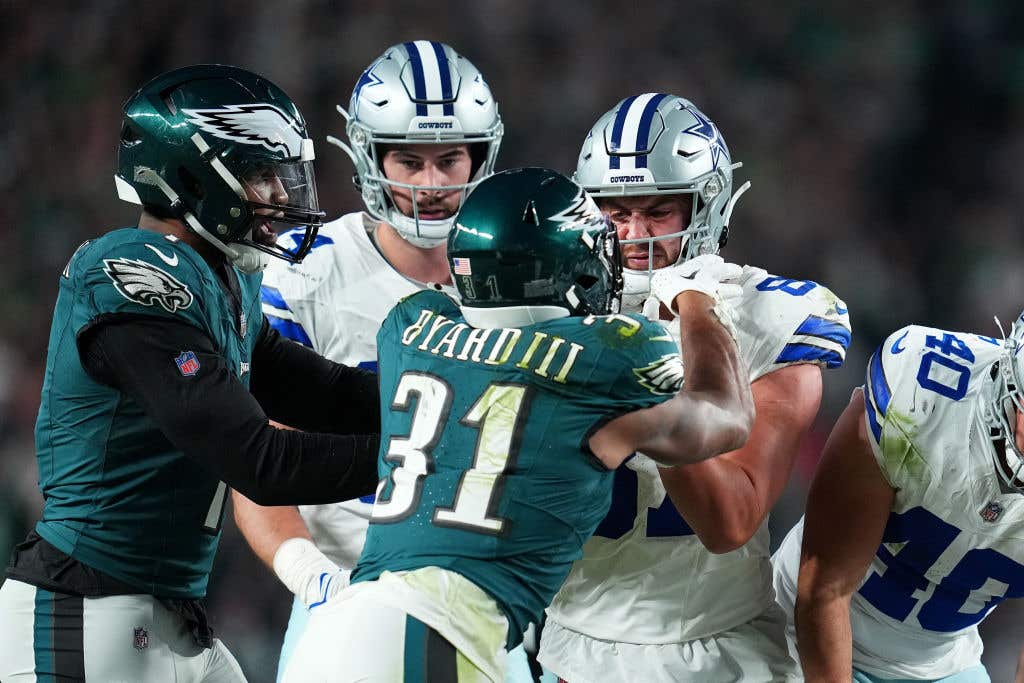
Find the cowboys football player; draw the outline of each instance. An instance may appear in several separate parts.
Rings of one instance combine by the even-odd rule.
[[[504,650],[517,645],[528,623],[536,623],[587,539],[609,508],[614,468],[640,447],[667,466],[703,459],[743,443],[754,409],[731,331],[718,320],[730,318],[719,278],[740,270],[731,264],[707,263],[689,278],[666,272],[657,289],[663,301],[679,311],[684,353],[692,371],[682,392],[678,347],[662,326],[637,315],[616,314],[621,284],[616,234],[581,187],[552,170],[529,168],[503,172],[483,181],[464,203],[447,249],[462,307],[442,292],[427,290],[404,299],[387,316],[378,335],[383,434],[386,446],[365,548],[352,575],[352,585],[313,613],[283,680],[287,681],[460,681],[504,681]]]
[[[354,181],[364,200],[364,211],[350,213],[322,227],[303,265],[278,264],[266,271],[262,293],[265,313],[277,331],[333,360],[376,370],[377,360],[376,333],[389,310],[401,299],[426,287],[452,293],[445,246],[456,213],[467,191],[492,173],[503,130],[496,103],[480,71],[448,45],[434,41],[418,40],[391,46],[367,67],[356,83],[348,108],[337,107],[346,122],[347,141],[328,138],[351,157],[356,171]],[[306,620],[309,609],[344,587],[362,548],[374,497],[333,505],[296,508],[260,508],[236,494],[235,514],[239,527],[259,557],[273,569],[295,597],[279,665],[280,672]],[[281,243],[293,248],[302,234],[285,234]]]
[[[791,531],[776,554],[775,582],[780,603],[795,616],[800,657],[807,680],[888,681],[894,679],[972,683],[991,680],[979,659],[983,649],[977,626],[1003,599],[1024,597],[1024,323],[1018,319],[1007,340],[913,325],[896,331],[877,349],[868,363],[865,386],[856,391],[831,433],[811,487],[804,519]]]
[[[309,251],[321,219],[311,167],[313,147],[300,112],[284,92],[261,76],[231,66],[205,65],[174,70],[145,84],[125,103],[115,180],[120,198],[142,206],[138,227],[114,230],[81,245],[61,273],[35,434],[40,486],[45,501],[41,521],[14,551],[0,595],[0,676],[1,680],[179,681],[244,681],[237,662],[209,628],[202,603],[219,538],[228,486],[266,504],[327,503],[374,491],[378,436],[344,436],[319,432],[377,432],[378,390],[373,374],[333,363],[281,337],[263,316],[259,294],[262,268],[270,256],[297,263]],[[276,225],[298,226],[297,248],[283,251],[276,243]],[[268,417],[310,430],[287,432],[269,426]]]
[[[851,333],[844,303],[818,282],[772,275],[760,268],[745,266],[736,281],[743,293],[735,305],[740,353],[758,412],[750,438],[743,448],[702,463],[662,470],[642,451],[616,471],[612,506],[547,611],[539,658],[545,667],[571,683],[610,681],[775,681],[795,678],[797,668],[785,643],[784,617],[773,602],[766,516],[785,486],[801,440],[815,418],[822,391],[821,369],[841,366]],[[667,310],[649,296],[652,277],[691,258],[698,263],[724,246],[732,210],[748,184],[733,192],[734,163],[718,127],[689,100],[663,93],[648,93],[626,98],[598,119],[583,144],[575,177],[591,193],[619,231],[625,275],[624,311],[666,317]]]

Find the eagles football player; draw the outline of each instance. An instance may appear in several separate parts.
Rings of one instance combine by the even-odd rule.
[[[143,206],[138,227],[113,230],[78,247],[60,277],[35,436],[44,514],[26,541],[15,549],[0,596],[0,680],[243,681],[244,677],[233,657],[208,627],[202,603],[219,537],[227,486],[265,504],[327,503],[374,491],[378,436],[344,436],[319,432],[377,432],[377,385],[373,374],[336,364],[282,338],[262,315],[259,294],[262,267],[270,255],[296,263],[310,250],[320,220],[311,165],[313,147],[300,112],[284,92],[261,76],[231,66],[201,65],[172,71],[145,84],[125,104],[115,181],[121,198]],[[296,249],[277,247],[275,226],[299,227]],[[269,417],[310,431],[282,431],[269,426]]]
[[[428,290],[403,299],[387,316],[378,335],[384,442],[378,487],[365,548],[352,575],[352,585],[314,613],[285,674],[284,681],[503,681],[505,650],[516,646],[529,623],[537,623],[585,541],[609,509],[614,469],[639,447],[666,466],[697,461],[741,445],[754,415],[748,384],[727,321],[730,309],[719,299],[738,288],[718,282],[740,268],[713,260],[687,276],[665,272],[656,287],[662,301],[678,311],[688,373],[683,391],[677,345],[663,327],[638,315],[617,314],[621,284],[616,235],[591,198],[571,180],[546,169],[530,168],[501,172],[482,182],[464,203],[447,247],[461,306],[444,293]]]
[[[772,598],[767,513],[783,491],[801,440],[817,413],[822,390],[821,369],[841,366],[851,334],[845,306],[830,290],[813,281],[775,276],[747,265],[735,281],[743,293],[735,305],[740,353],[758,413],[745,447],[702,463],[662,470],[642,451],[616,471],[612,506],[548,610],[539,658],[545,667],[571,683],[617,680],[672,681],[790,680],[798,670],[785,641],[785,619]],[[652,276],[687,260],[706,258],[724,246],[732,210],[749,183],[733,192],[733,160],[718,127],[690,101],[670,94],[648,93],[626,98],[598,119],[583,144],[575,178],[590,192],[618,230],[625,272],[624,310],[660,318],[668,311],[649,295]]]
[[[366,207],[324,225],[313,244],[311,253],[300,267],[278,264],[265,274],[262,296],[268,320],[282,335],[308,346],[331,360],[376,370],[377,362],[376,333],[389,310],[401,299],[427,287],[452,293],[445,245],[456,212],[468,190],[492,173],[503,130],[496,103],[479,70],[449,46],[435,41],[418,40],[391,46],[367,67],[355,85],[348,109],[337,107],[347,123],[347,141],[328,139],[351,156],[356,171],[354,180]],[[235,514],[239,527],[259,556],[296,595],[278,667],[281,672],[307,618],[308,610],[345,586],[363,545],[373,496],[333,505],[296,508],[263,508],[235,495]],[[281,242],[291,248],[302,238],[300,234],[285,234]]]
[[[977,626],[1002,600],[1024,596],[1024,320],[1018,319],[1009,337],[1002,341],[980,335],[910,325],[892,334],[869,359],[864,388],[856,390],[828,439],[811,488],[804,519],[791,531],[776,554],[776,585],[780,602],[795,618],[800,658],[807,681],[849,680],[869,682],[905,679],[966,683],[990,681],[980,658],[983,648]]]

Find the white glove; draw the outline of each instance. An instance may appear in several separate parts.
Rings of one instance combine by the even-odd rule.
[[[726,262],[719,255],[705,254],[689,260],[681,264],[656,270],[651,280],[651,293],[668,307],[670,311],[675,312],[675,299],[681,293],[687,291],[698,291],[718,301],[727,301],[742,296],[742,286],[724,281],[740,278],[743,269],[738,265]]]
[[[297,537],[284,541],[276,551],[272,563],[274,571],[284,585],[296,595],[308,609],[312,609],[324,603],[349,585],[351,571],[340,568],[328,558],[308,539]]]
[[[711,297],[715,302],[713,310],[721,323],[738,344],[738,335],[735,325],[735,314],[733,306],[742,297],[743,289],[740,284],[725,282],[739,278],[744,270],[738,265],[726,262],[719,256],[711,254],[705,254],[689,260],[681,264],[657,270],[651,280],[651,294],[658,300],[666,305],[672,313],[676,313],[674,306],[676,297],[681,293],[687,291],[697,291]]]

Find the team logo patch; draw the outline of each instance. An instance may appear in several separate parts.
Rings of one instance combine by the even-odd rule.
[[[996,521],[1003,512],[1003,506],[999,503],[995,501],[990,501],[979,513],[982,519],[986,522],[992,523]]]
[[[138,650],[143,650],[148,648],[149,642],[149,637],[148,632],[146,629],[139,627],[135,627],[134,630],[133,643],[133,647]]]
[[[176,278],[160,268],[143,260],[120,258],[104,260],[105,272],[111,279],[118,292],[127,299],[145,306],[159,305],[170,313],[189,308],[193,301],[193,296],[187,286]]]
[[[281,153],[288,157],[301,157],[303,137],[293,124],[292,119],[279,108],[267,103],[231,105],[215,109],[182,109],[190,122],[215,137],[245,144],[260,145],[271,151]]]
[[[195,353],[191,351],[185,351],[175,358],[175,362],[179,370],[183,376],[194,376],[200,368],[200,363]]]
[[[668,354],[642,368],[634,368],[633,371],[642,386],[655,394],[670,395],[678,392],[683,383],[684,371],[681,359],[677,354]]]

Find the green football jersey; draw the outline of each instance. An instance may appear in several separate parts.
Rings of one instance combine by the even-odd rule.
[[[210,472],[175,448],[132,398],[91,378],[82,367],[76,337],[106,315],[145,315],[179,320],[202,330],[222,353],[228,365],[247,386],[250,358],[260,330],[260,275],[246,275],[236,270],[240,297],[237,311],[211,267],[190,247],[172,237],[145,230],[128,228],[114,231],[80,246],[62,273],[49,341],[46,370],[35,433],[40,485],[46,504],[36,532],[64,553],[145,593],[162,597],[193,598],[204,596],[218,539],[227,489]],[[199,359],[187,348],[175,360],[183,374],[196,373]]]
[[[382,420],[381,479],[365,546],[352,581],[374,580],[383,572],[438,566],[461,574],[492,595],[509,620],[509,646],[516,645],[529,622],[537,623],[586,541],[609,509],[613,474],[588,449],[589,436],[613,417],[659,403],[676,394],[682,381],[682,367],[676,345],[662,327],[639,316],[621,315],[562,318],[519,328],[481,329],[468,326],[455,302],[440,292],[424,291],[406,298],[390,312],[378,335]]]

